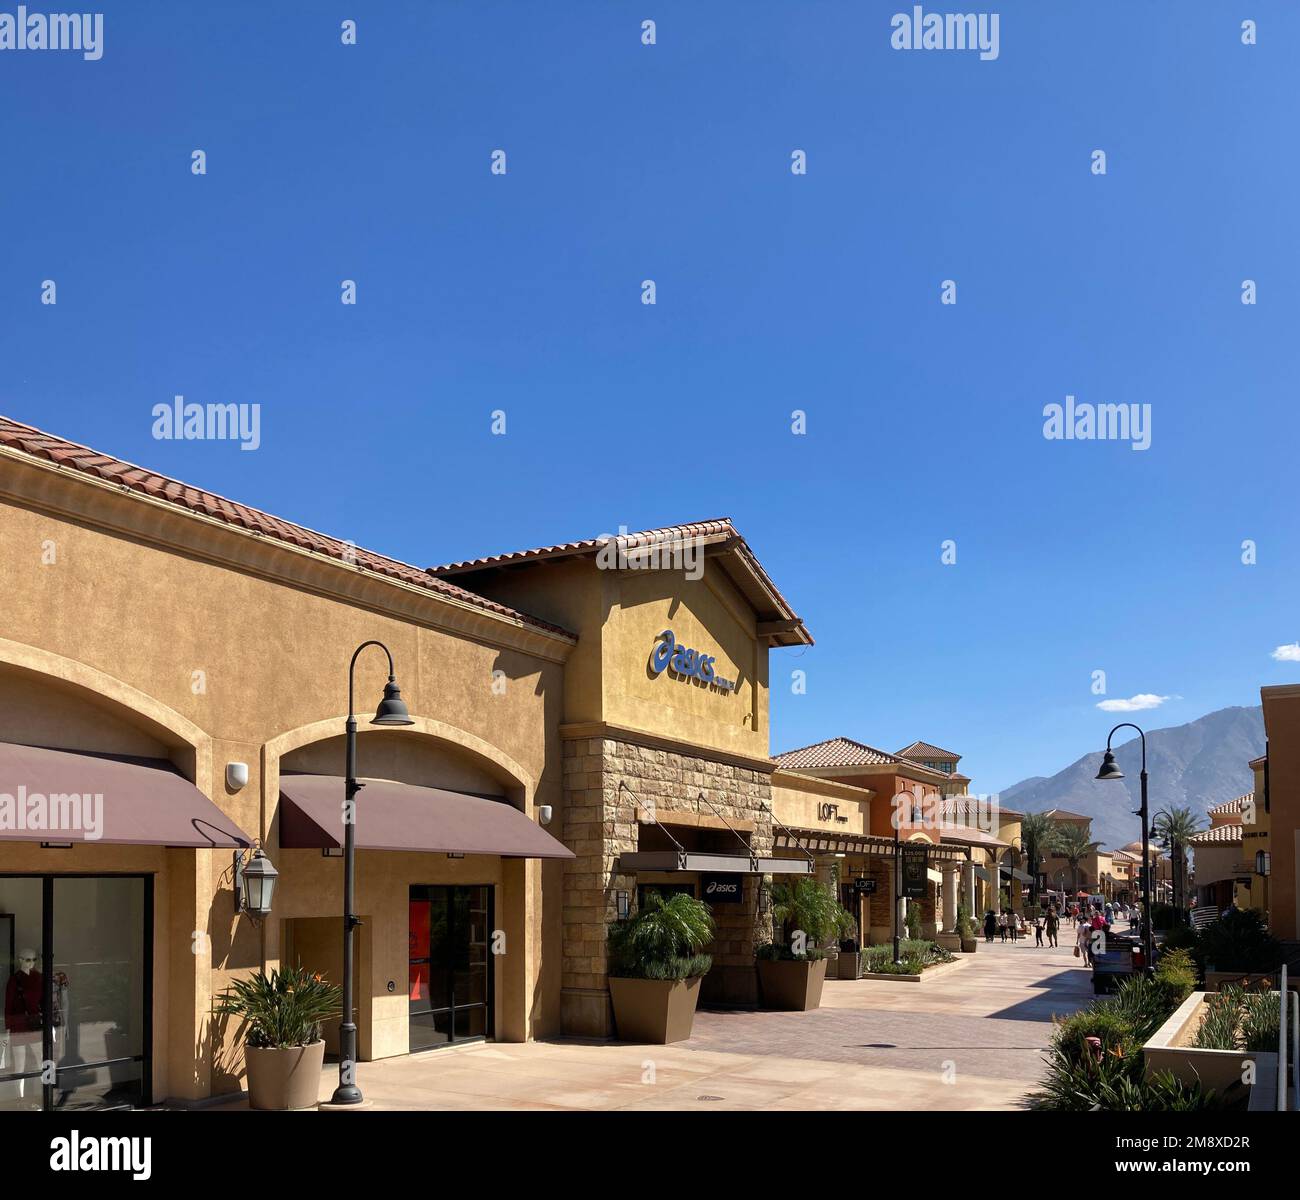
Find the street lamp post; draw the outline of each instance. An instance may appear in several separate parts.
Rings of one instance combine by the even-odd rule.
[[[354,678],[355,664],[361,652],[369,646],[377,646],[384,650],[388,660],[389,672],[382,699],[371,724],[383,726],[409,726],[413,723],[395,680],[392,654],[380,641],[370,640],[361,644],[353,654],[349,668],[348,693],[348,715],[346,723],[346,769],[345,792],[342,1017],[340,1028],[339,1084],[332,1096],[331,1103],[337,1105],[354,1105],[362,1103],[364,1097],[355,1082],[356,1044],[353,998],[353,936],[355,928],[360,923],[354,911],[356,795],[363,786],[356,780],[356,743],[357,723],[354,716]]]
[[[1151,896],[1151,878],[1149,858],[1149,835],[1148,776],[1146,765],[1146,748],[1144,731],[1133,723],[1121,723],[1110,731],[1102,764],[1096,777],[1100,781],[1121,780],[1125,778],[1118,766],[1111,748],[1111,742],[1115,733],[1122,728],[1131,728],[1138,732],[1141,739],[1142,755],[1140,777],[1140,809],[1133,815],[1140,815],[1142,844],[1142,882],[1144,971],[1149,974],[1153,968]]]
[[[894,882],[893,911],[893,961],[896,965],[901,962],[899,921],[900,907],[902,903],[901,856],[900,839],[900,810],[896,807],[894,822]]]

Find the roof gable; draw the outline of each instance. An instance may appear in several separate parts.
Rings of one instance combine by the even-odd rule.
[[[440,580],[495,569],[509,569],[561,558],[611,556],[621,569],[637,569],[637,564],[655,564],[667,558],[673,561],[686,545],[718,563],[756,613],[758,635],[773,645],[810,645],[814,641],[804,625],[777,588],[729,518],[720,518],[636,532],[602,536],[428,567],[429,574]]]

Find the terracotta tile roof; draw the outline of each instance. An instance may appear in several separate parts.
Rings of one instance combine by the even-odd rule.
[[[812,637],[761,565],[748,544],[729,518],[725,517],[629,533],[589,538],[428,567],[429,572],[438,578],[565,557],[594,555],[611,541],[617,542],[628,560],[635,562],[639,553],[648,558],[656,551],[664,552],[683,543],[697,540],[727,550],[720,560],[728,560],[728,572],[758,612],[788,627],[770,635],[778,645],[812,644]]]
[[[1241,844],[1243,839],[1243,827],[1235,822],[1211,827],[1192,836],[1187,840],[1193,845],[1228,844]]]
[[[1092,818],[1085,815],[1072,812],[1068,810],[1058,808],[1054,808],[1047,811],[1046,815],[1051,819],[1072,820],[1084,820],[1090,822]]]
[[[528,625],[573,638],[573,634],[560,627],[497,603],[434,576],[419,568],[340,540],[184,483],[13,420],[0,415],[0,446],[121,487],[287,544],[343,561],[380,575],[407,583]]]
[[[933,771],[912,760],[902,758],[849,738],[837,737],[775,755],[773,760],[784,769],[807,770],[820,768],[895,765],[924,772],[935,779],[947,779],[941,773]]]
[[[1262,769],[1267,764],[1268,758],[1267,753],[1252,760],[1247,764],[1250,770]]]
[[[1228,816],[1244,812],[1246,806],[1254,801],[1254,791],[1212,807],[1207,810],[1207,816]]]
[[[922,741],[916,741],[896,753],[900,757],[917,760],[950,761],[955,763],[959,761],[962,756]]]

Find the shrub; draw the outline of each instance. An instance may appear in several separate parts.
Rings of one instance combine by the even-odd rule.
[[[1110,1006],[1111,1010],[1127,1023],[1137,1044],[1144,1044],[1164,1023],[1193,990],[1194,984],[1180,978],[1148,977],[1142,974],[1135,974],[1120,982]]]
[[[1274,989],[1247,993],[1242,997],[1242,1014],[1240,1037],[1243,1049],[1251,1051],[1276,1051],[1279,1039],[1280,1008],[1279,993]]]
[[[920,906],[914,901],[908,901],[905,919],[905,924],[908,936],[911,940],[919,940],[921,935],[921,917]]]
[[[1206,997],[1204,1014],[1191,1044],[1194,1048],[1228,1050],[1235,1049],[1237,1045],[1237,1030],[1241,1017],[1241,999],[1244,993],[1241,988],[1231,985]]]
[[[1207,970],[1249,973],[1265,973],[1275,971],[1282,962],[1282,948],[1279,942],[1268,933],[1261,914],[1256,910],[1228,908],[1220,919],[1199,930],[1193,952],[1202,974]]]
[[[1123,1057],[1131,1057],[1138,1054],[1141,1045],[1129,1020],[1123,1013],[1114,1011],[1113,1003],[1104,1002],[1093,1004],[1059,1022],[1051,1044],[1073,1063],[1081,1062],[1090,1052],[1086,1043],[1088,1038],[1098,1038],[1104,1053],[1117,1053]]]
[[[1185,949],[1170,949],[1166,948],[1160,957],[1155,967],[1154,974],[1156,979],[1168,985],[1172,992],[1181,993],[1175,1003],[1175,1007],[1183,1001],[1196,988],[1197,978],[1195,964],[1190,952]]]
[[[954,955],[944,947],[925,939],[901,938],[900,943],[900,964],[894,964],[892,943],[866,947],[862,953],[862,968],[864,973],[883,974],[920,974],[927,967],[939,963],[953,961]]]
[[[712,958],[699,952],[713,937],[714,922],[707,905],[686,893],[675,894],[666,899],[657,892],[648,892],[643,909],[633,916],[609,927],[610,973],[616,977],[670,980],[694,978],[708,972]]]
[[[217,1014],[238,1017],[244,1025],[246,1045],[255,1048],[285,1048],[313,1044],[321,1039],[320,1024],[341,1013],[341,988],[326,982],[322,976],[298,967],[267,973],[263,970],[245,979],[236,980],[218,997],[214,1010]]]

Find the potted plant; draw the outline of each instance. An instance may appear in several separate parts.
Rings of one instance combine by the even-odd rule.
[[[825,952],[821,947],[829,938],[845,929],[844,917],[853,920],[835,899],[830,890],[810,877],[803,877],[792,885],[776,884],[772,888],[774,929],[777,939],[759,949],[757,965],[764,1005],[773,1009],[804,1011],[818,1008],[826,971]]]
[[[608,937],[610,953],[610,989],[618,1038],[625,1041],[665,1044],[690,1037],[702,978],[712,966],[711,957],[700,950],[713,939],[714,921],[707,905],[684,892],[665,899],[656,892],[648,892],[644,906],[635,916],[611,925]]]
[[[975,924],[969,915],[964,905],[958,905],[956,928],[960,939],[960,949],[962,953],[973,953],[977,951],[978,943]]]
[[[242,1022],[250,1108],[285,1110],[313,1108],[318,1102],[325,1047],[320,1024],[341,1014],[340,987],[327,983],[322,976],[299,967],[266,973],[263,969],[245,979],[234,981],[217,1000],[216,1013],[236,1017]]]

